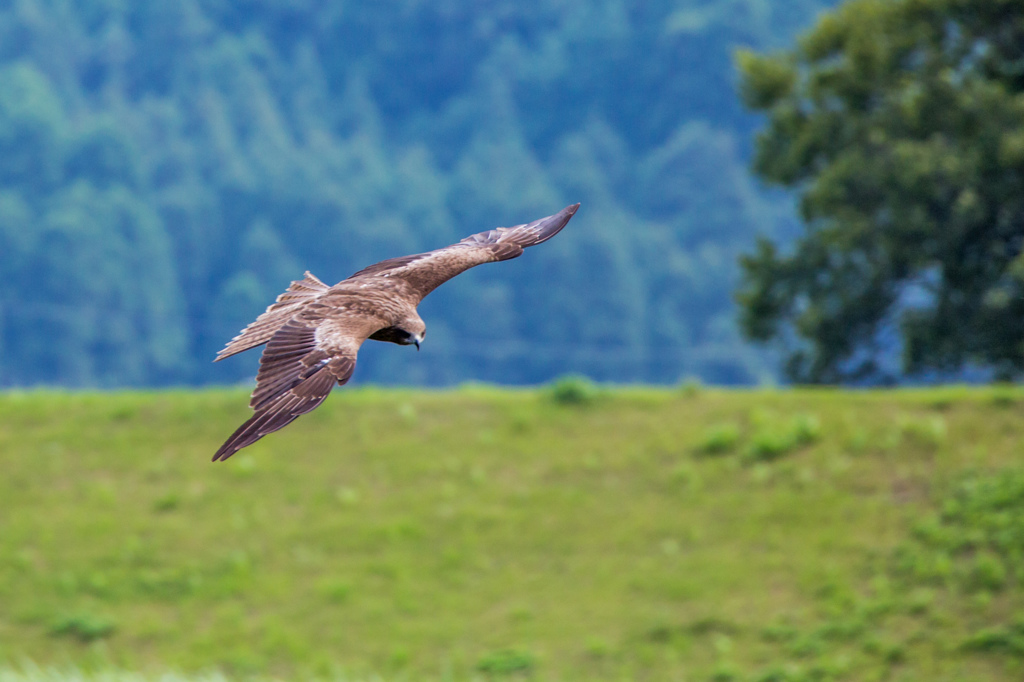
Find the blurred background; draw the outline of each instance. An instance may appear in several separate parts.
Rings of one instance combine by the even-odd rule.
[[[269,0],[130,3],[117,0],[4,0],[0,13],[0,386],[151,386],[237,382],[254,375],[256,357],[210,365],[215,352],[307,269],[330,284],[379,259],[438,248],[486,228],[527,222],[578,201],[584,205],[567,232],[513,264],[477,269],[435,293],[420,308],[431,336],[419,357],[368,343],[355,378],[360,382],[446,385],[471,380],[530,385],[572,371],[606,381],[672,383],[689,376],[720,384],[748,384],[776,378],[778,361],[743,341],[736,322],[737,257],[761,234],[786,242],[798,228],[792,196],[763,188],[749,171],[756,117],[738,99],[733,53],[740,46],[762,50],[786,47],[832,0],[607,1],[373,3]]]

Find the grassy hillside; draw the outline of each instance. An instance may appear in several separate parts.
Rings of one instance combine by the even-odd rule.
[[[594,391],[568,382],[554,389],[509,392],[476,387],[447,392],[340,390],[322,408],[221,465],[208,458],[246,414],[244,391],[90,394],[8,393],[0,400],[0,661],[144,671],[220,669],[231,676],[381,676],[386,679],[454,679],[531,675],[539,679],[756,680],[1010,680],[1024,676],[1024,470],[1019,460],[1024,393],[1008,388],[886,392],[659,390]]]

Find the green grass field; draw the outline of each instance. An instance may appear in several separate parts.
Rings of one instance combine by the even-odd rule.
[[[247,413],[245,391],[73,394],[37,392],[0,394],[0,666],[2,682],[89,678],[88,671],[132,670],[154,680],[169,671],[211,679],[251,677],[410,680],[526,679],[551,680],[668,680],[778,682],[804,680],[1019,680],[1024,678],[1024,392],[1009,387],[883,392],[809,390],[605,389],[570,383],[529,392],[474,388],[438,392],[362,389],[337,391],[323,407],[222,464],[208,458]],[[80,672],[67,678],[52,672],[67,665]]]

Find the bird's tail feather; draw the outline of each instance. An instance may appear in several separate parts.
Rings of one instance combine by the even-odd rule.
[[[307,303],[327,291],[329,287],[307,271],[302,280],[293,281],[287,290],[278,297],[275,302],[262,314],[235,337],[217,355],[215,362],[265,343],[282,327]]]
[[[288,391],[282,391],[278,396],[239,427],[218,450],[213,457],[213,462],[226,460],[239,450],[254,443],[266,435],[284,427],[300,416],[311,411],[320,405],[331,391],[336,382],[335,376],[325,367],[299,382]]]

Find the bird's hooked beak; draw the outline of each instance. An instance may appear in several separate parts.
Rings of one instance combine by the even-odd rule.
[[[420,349],[420,340],[415,338],[413,340],[415,346],[416,346],[418,352]]]

